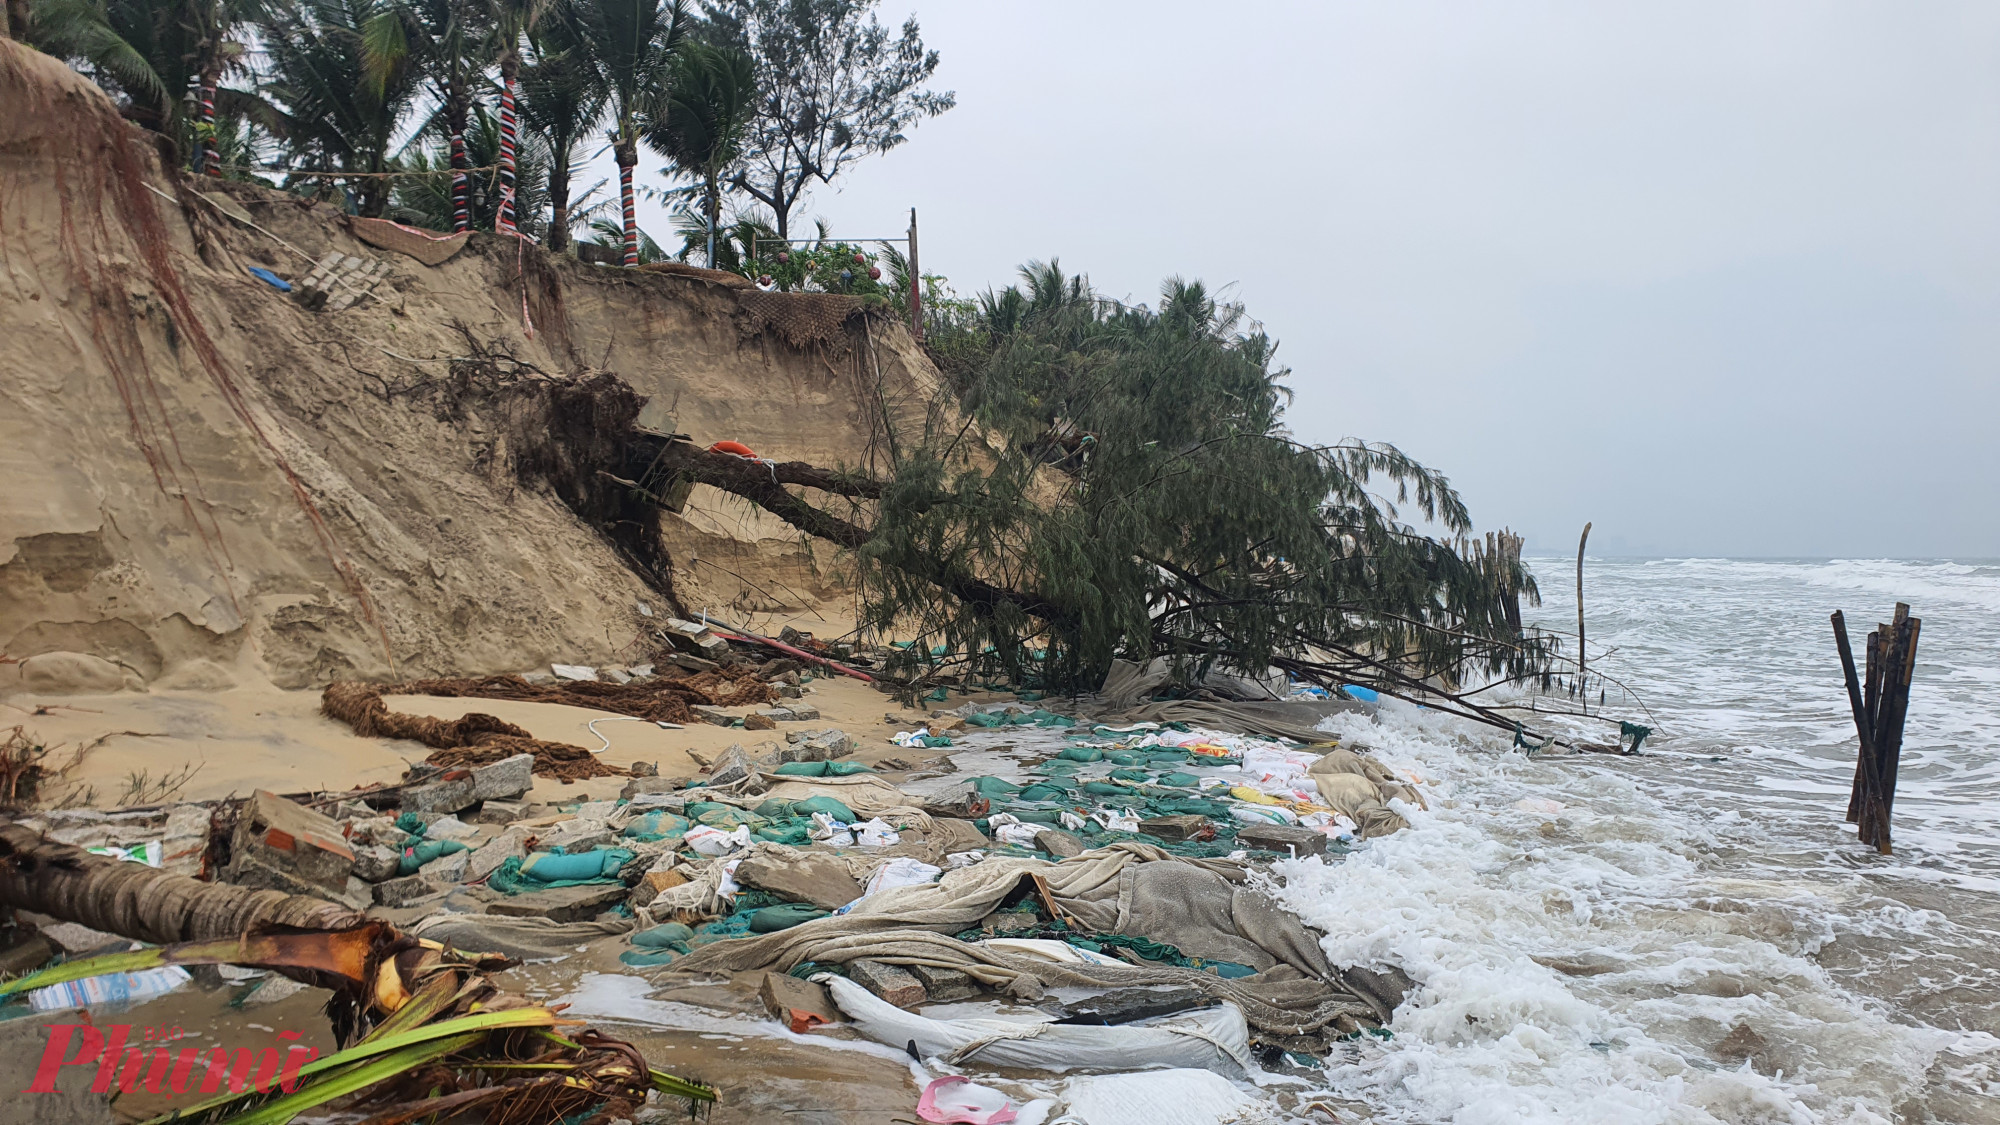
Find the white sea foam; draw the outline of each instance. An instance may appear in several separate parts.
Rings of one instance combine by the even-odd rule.
[[[1838,880],[1741,878],[1719,858],[1746,827],[1736,811],[1662,801],[1622,772],[1619,761],[1573,757],[1532,761],[1437,715],[1391,705],[1375,720],[1342,715],[1328,726],[1427,784],[1431,810],[1405,809],[1411,829],[1367,844],[1340,863],[1284,863],[1283,901],[1326,934],[1325,947],[1337,964],[1399,964],[1419,985],[1395,1015],[1393,1040],[1367,1041],[1327,1073],[1332,1091],[1375,1106],[1377,1121],[1528,1122],[1886,1122],[1899,1119],[1897,1107],[1928,1086],[1940,1058],[1978,1060],[2000,1045],[1989,1037],[1910,1026],[1887,1008],[1843,989],[1813,958],[1852,906],[1853,891]],[[1944,919],[1908,911],[1897,921],[1916,935]]]

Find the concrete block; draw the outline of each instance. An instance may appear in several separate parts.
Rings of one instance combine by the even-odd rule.
[[[405,906],[420,899],[440,893],[439,888],[418,874],[391,879],[374,885],[373,896],[376,905],[393,908]]]
[[[353,871],[354,875],[370,883],[378,883],[397,876],[401,855],[395,850],[381,845],[367,845],[357,851]]]
[[[668,794],[685,787],[687,779],[675,777],[654,777],[636,777],[627,783],[620,791],[620,799],[630,801],[642,795],[651,794]]]
[[[742,885],[779,895],[790,901],[808,903],[821,909],[832,910],[860,898],[865,890],[851,875],[847,865],[832,856],[812,853],[800,853],[796,858],[784,859],[762,854],[743,860],[738,866],[734,878]]]
[[[486,912],[495,915],[525,917],[544,917],[556,922],[586,921],[623,900],[628,892],[622,884],[591,884],[514,895],[487,905]]]
[[[1035,836],[1036,846],[1060,859],[1068,858],[1082,853],[1088,848],[1081,839],[1068,831],[1057,829],[1045,829]]]
[[[269,792],[259,790],[242,807],[232,839],[232,856],[249,856],[270,867],[283,869],[305,882],[342,894],[354,863],[354,853],[337,821]]]
[[[924,1003],[928,997],[922,982],[901,967],[871,960],[857,960],[848,963],[848,971],[850,979],[885,1001],[897,1007],[908,1009]]]
[[[753,760],[747,751],[740,745],[730,745],[711,768],[709,781],[711,786],[723,786],[744,779],[753,767]]]
[[[1237,839],[1243,846],[1303,857],[1311,855],[1324,855],[1329,838],[1316,830],[1286,825],[1246,823],[1238,826]]]
[[[472,768],[471,773],[473,800],[514,799],[532,788],[534,755],[523,753],[487,765]]]
[[[1214,1001],[1199,989],[1182,987],[1119,989],[1064,1005],[1064,1015],[1056,1022],[1068,1024],[1117,1025],[1210,1006]]]
[[[441,856],[422,867],[417,873],[442,889],[452,887],[463,881],[471,852],[461,851]]]
[[[481,882],[509,858],[525,858],[525,831],[514,829],[505,832],[470,853],[461,880],[465,882]]]
[[[969,974],[956,969],[919,965],[908,966],[909,973],[924,987],[929,1003],[947,1003],[979,995],[981,987]]]
[[[1195,814],[1184,814],[1156,818],[1140,821],[1139,832],[1168,840],[1181,841],[1202,838],[1204,834],[1213,835],[1213,829],[1206,817]]]
[[[428,784],[402,790],[401,805],[402,810],[418,813],[451,814],[467,808],[476,802],[470,771],[453,771],[442,779]]]
[[[792,977],[786,973],[767,972],[760,986],[759,997],[770,1014],[793,1033],[802,1033],[814,1026],[839,1022],[840,1015],[825,986]]]

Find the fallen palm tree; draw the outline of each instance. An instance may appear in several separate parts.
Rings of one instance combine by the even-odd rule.
[[[326,1106],[363,1114],[372,1125],[466,1117],[502,1124],[628,1116],[654,1092],[702,1104],[715,1100],[713,1089],[652,1069],[635,1048],[498,988],[490,975],[513,964],[507,957],[454,949],[400,933],[394,927],[315,899],[191,879],[55,843],[18,824],[0,823],[0,905],[41,913],[140,941],[163,943],[153,948],[69,962],[0,985],[0,997],[108,973],[222,963],[273,970],[333,993],[326,1010],[341,1050],[326,1056],[231,1074],[225,1091],[155,1121],[274,1125]],[[190,1048],[169,1072],[186,1084],[201,1058]],[[203,1089],[217,1088],[213,1067]]]

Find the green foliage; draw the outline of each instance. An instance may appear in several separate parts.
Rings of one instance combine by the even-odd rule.
[[[204,73],[219,77],[238,68],[244,51],[239,34],[261,9],[260,0],[34,0],[32,22],[36,46],[80,65],[93,79],[121,98],[128,114],[149,128],[171,133],[194,109],[190,89]]]
[[[1158,310],[1117,304],[1051,264],[1025,268],[1025,285],[981,296],[976,324],[960,331],[963,418],[936,411],[922,440],[903,442],[861,559],[866,625],[885,632],[918,627],[918,655],[940,641],[961,654],[993,647],[987,663],[1019,682],[1035,677],[1058,689],[1094,690],[1113,658],[1167,657],[1187,676],[1218,668],[1261,674],[1276,662],[1336,663],[1369,683],[1388,675],[1454,675],[1471,666],[1514,669],[1536,659],[1507,628],[1495,576],[1399,520],[1402,506],[1454,536],[1471,530],[1465,507],[1444,478],[1386,445],[1355,442],[1318,448],[1294,441],[1283,426],[1286,370],[1274,364],[1275,344],[1236,306],[1216,301],[1199,283],[1167,282]]]
[[[297,0],[292,4],[273,8],[259,28],[268,55],[269,77],[263,92],[280,107],[280,123],[288,157],[310,167],[369,173],[389,171],[391,145],[416,95],[420,75],[409,56],[384,62],[363,47],[369,25],[392,10],[383,0]],[[389,200],[388,180],[360,177],[352,182],[360,213],[378,216]]]
[[[822,231],[822,239],[808,244],[787,246],[777,242],[761,248],[757,260],[762,275],[771,277],[778,288],[785,291],[801,290],[859,295],[885,295],[891,283],[887,274],[878,279],[870,279],[869,270],[880,269],[877,260],[856,244],[826,239]]]
[[[740,51],[691,41],[683,43],[674,60],[665,99],[646,124],[645,143],[673,162],[670,170],[698,181],[703,196],[705,263],[716,269],[718,254],[706,228],[721,221],[721,174],[741,157],[741,143],[750,115],[754,93],[751,58]]]
[[[448,140],[438,137],[427,151],[413,152],[397,162],[400,170],[421,172],[436,169],[430,176],[395,180],[394,205],[412,212],[418,224],[440,231],[451,231],[454,217]],[[518,227],[530,236],[541,237],[546,227],[547,151],[539,138],[531,133],[519,137],[516,146]],[[471,167],[494,167],[498,160],[500,133],[498,118],[483,107],[476,108],[464,137]],[[470,175],[469,217],[472,230],[494,231],[501,197],[501,184],[495,172],[483,172]]]
[[[954,105],[954,94],[924,89],[939,63],[937,52],[925,50],[915,18],[909,18],[893,40],[873,12],[880,0],[710,0],[699,38],[741,52],[755,61],[756,111],[744,141],[744,160],[729,178],[732,185],[770,210],[781,237],[789,237],[793,215],[812,182],[829,183],[852,161],[897,146],[916,121],[943,113]]]

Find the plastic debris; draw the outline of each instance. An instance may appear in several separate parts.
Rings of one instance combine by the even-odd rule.
[[[948,1076],[931,1081],[924,1090],[917,1107],[918,1116],[928,1122],[953,1123],[969,1123],[973,1125],[1003,1125],[1017,1120],[1017,1113],[1010,1099],[999,1091],[975,1084],[963,1076]]]

